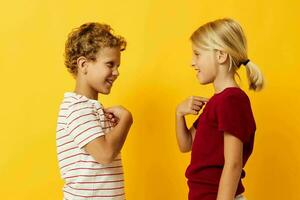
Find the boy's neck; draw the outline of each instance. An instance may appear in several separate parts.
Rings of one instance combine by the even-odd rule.
[[[90,99],[97,100],[98,100],[98,92],[97,92],[91,88],[86,84],[83,84],[80,80],[76,79],[76,83],[74,91],[77,94],[79,94],[86,97]]]

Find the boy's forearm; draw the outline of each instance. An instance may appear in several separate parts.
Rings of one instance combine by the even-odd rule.
[[[242,166],[241,164],[233,165],[227,165],[225,164],[223,168],[223,169],[219,185],[217,200],[233,200],[235,197],[236,192],[240,178],[242,170]]]
[[[120,119],[120,120],[116,126],[105,136],[106,138],[107,145],[110,150],[111,154],[112,157],[114,158],[118,155],[122,148],[125,141],[130,128],[133,122],[131,116],[130,118],[126,118]]]
[[[181,152],[188,152],[190,149],[192,137],[186,125],[186,122],[184,116],[180,115],[179,116],[176,112],[176,133],[178,145]]]

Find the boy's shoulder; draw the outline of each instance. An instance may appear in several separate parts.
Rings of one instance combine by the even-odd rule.
[[[93,100],[86,97],[82,95],[74,93],[75,92],[66,92],[65,94],[64,92],[64,97],[62,102],[62,106],[66,108],[66,110],[72,110],[84,108],[90,108],[96,111],[102,108],[102,106],[97,100]]]

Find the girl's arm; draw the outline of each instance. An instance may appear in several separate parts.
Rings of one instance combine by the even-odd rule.
[[[218,200],[233,200],[235,197],[236,192],[237,188],[240,178],[242,170],[243,160],[243,145],[242,141],[238,139],[238,138],[230,134],[225,132],[224,135],[224,154],[225,162],[221,177],[219,184],[217,199]]]
[[[176,111],[176,133],[177,141],[179,148],[181,152],[189,152],[191,149],[195,134],[196,130],[193,126],[189,129],[187,128],[185,118],[184,116],[188,114],[192,114],[197,115],[201,109],[208,100],[208,99],[205,98],[192,96],[181,103],[177,106]]]
[[[196,130],[193,126],[189,129],[187,128],[185,118],[184,116],[176,114],[176,133],[177,141],[179,148],[182,153],[187,152],[188,152],[192,149],[191,148],[194,138]]]

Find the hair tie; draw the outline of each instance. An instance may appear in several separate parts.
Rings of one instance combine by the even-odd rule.
[[[245,66],[251,61],[248,59],[243,62],[240,62],[242,63],[240,64]]]

